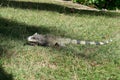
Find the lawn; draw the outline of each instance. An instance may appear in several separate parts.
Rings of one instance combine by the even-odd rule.
[[[74,9],[74,12],[71,12],[71,8],[69,6],[60,4],[54,0],[10,0],[12,1],[4,0],[0,0],[0,80],[120,80],[120,24],[120,13],[114,12],[90,11],[92,10],[82,10]],[[67,47],[62,49],[57,49],[52,47],[34,46],[25,45],[27,37],[35,33],[36,32],[46,34],[52,34],[58,36],[69,38],[82,40],[101,41],[112,39],[114,41],[109,44],[99,46],[93,45],[67,45]]]

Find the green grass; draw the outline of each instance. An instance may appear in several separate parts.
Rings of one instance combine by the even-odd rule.
[[[17,1],[11,1],[9,2],[4,0],[4,1],[1,0],[0,3],[1,4],[0,11],[0,59],[1,69],[0,76],[1,74],[0,80],[2,80],[7,76],[6,80],[62,80],[120,80],[120,24],[120,15],[119,13],[111,12],[103,12],[84,10],[78,10],[76,8],[74,13],[70,13],[70,8],[66,5],[67,6],[60,5],[52,0],[45,0],[47,1],[41,0],[23,0],[20,2],[16,0]],[[46,34],[52,34],[58,36],[73,38],[83,40],[91,40],[100,41],[112,39],[114,41],[109,44],[101,46],[79,45],[68,45],[67,48],[61,49],[57,49],[50,47],[35,46],[35,47],[27,45],[24,46],[24,43],[26,43],[26,38],[30,35],[34,34],[36,32]]]

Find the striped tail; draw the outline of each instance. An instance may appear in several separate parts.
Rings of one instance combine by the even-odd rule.
[[[90,41],[85,41],[75,40],[71,40],[72,45],[73,44],[77,44],[90,45],[104,45],[109,43],[113,41],[111,40],[104,41],[102,42]]]

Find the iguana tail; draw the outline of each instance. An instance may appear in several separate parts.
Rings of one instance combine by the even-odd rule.
[[[109,43],[113,41],[111,40],[104,41],[100,42],[92,41],[87,41],[75,40],[71,40],[72,45],[73,44],[77,44],[90,45],[104,45]]]

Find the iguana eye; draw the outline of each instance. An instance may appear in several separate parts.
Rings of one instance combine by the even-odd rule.
[[[34,39],[35,39],[35,37],[31,38]]]

